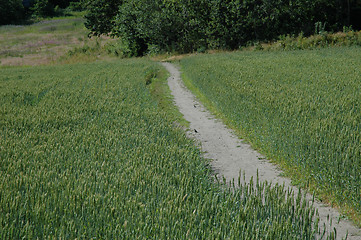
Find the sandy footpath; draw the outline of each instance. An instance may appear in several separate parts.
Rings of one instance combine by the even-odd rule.
[[[201,149],[205,152],[204,156],[212,160],[211,166],[217,174],[224,176],[228,183],[234,179],[237,183],[240,170],[246,174],[246,181],[248,181],[252,175],[255,179],[258,169],[260,181],[265,181],[283,184],[287,187],[291,187],[297,193],[298,189],[292,186],[290,180],[286,178],[280,177],[280,171],[260,154],[254,150],[240,139],[220,121],[214,118],[202,105],[189,90],[188,91],[181,80],[179,69],[170,63],[161,63],[171,74],[168,81],[176,105],[186,120],[190,122],[190,129],[189,133],[200,143]],[[337,239],[343,239],[348,232],[348,239],[357,240],[361,240],[361,230],[354,226],[350,221],[340,218],[338,211],[325,205],[320,202],[315,202],[314,205],[318,210],[320,218],[320,227],[324,224],[328,227],[328,231],[334,231],[334,227],[337,232]],[[310,200],[313,198],[308,196]],[[332,223],[332,227],[328,226]]]

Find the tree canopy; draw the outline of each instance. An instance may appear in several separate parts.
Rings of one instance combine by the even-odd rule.
[[[78,3],[85,6],[88,0],[0,0],[0,25],[13,24],[17,24],[23,22],[21,21],[28,19],[32,15],[40,17],[51,17],[57,15],[56,9],[62,9],[66,8],[73,3]]]
[[[24,11],[24,7],[21,0],[0,0],[0,25],[8,24],[12,24],[16,23],[18,19],[23,19]]]
[[[94,35],[107,34],[120,38],[128,47],[134,55],[142,55],[153,48],[169,51],[189,52],[201,49],[216,48],[235,49],[252,41],[262,41],[276,39],[281,35],[302,33],[308,35],[314,33],[316,25],[325,27],[329,31],[339,31],[345,26],[352,26],[360,29],[361,4],[359,0],[338,0],[332,1],[324,0],[197,0],[94,0],[89,2],[86,25]]]

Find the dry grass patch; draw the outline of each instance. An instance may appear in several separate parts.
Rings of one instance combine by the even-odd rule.
[[[16,66],[29,65],[31,66],[52,64],[58,62],[60,58],[66,56],[69,51],[77,47],[87,45],[93,46],[99,43],[103,46],[105,42],[112,41],[108,36],[87,38],[88,31],[85,27],[83,18],[71,18],[47,20],[30,25],[22,26],[9,25],[9,26],[0,26],[0,66]]]

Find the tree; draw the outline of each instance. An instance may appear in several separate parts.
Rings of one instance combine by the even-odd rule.
[[[33,11],[33,15],[40,17],[44,17],[53,16],[55,15],[54,9],[54,5],[48,0],[35,0],[31,8],[29,8]]]
[[[23,5],[21,0],[0,0],[0,25],[9,24],[14,24],[19,22],[25,18],[25,14]]]
[[[327,24],[327,30],[341,30],[344,25],[357,21],[361,18],[354,15],[361,12],[360,0],[338,0],[334,1],[324,0],[94,0],[89,3],[86,25],[94,35],[109,34],[115,37],[119,37],[133,55],[144,55],[151,47],[167,51],[189,52],[209,48],[220,48],[235,49],[249,42],[271,40],[276,39],[281,35],[303,33],[307,35],[314,33],[315,23]],[[355,11],[357,5],[359,10]]]
[[[112,34],[113,30],[115,26],[114,23],[115,17],[118,13],[119,7],[122,6],[123,2],[122,0],[94,0],[87,3],[87,12],[85,16],[86,21],[85,25],[91,32],[91,34],[95,35],[108,34]]]

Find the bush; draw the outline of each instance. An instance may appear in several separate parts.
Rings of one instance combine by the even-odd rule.
[[[340,46],[361,46],[361,31],[354,31],[350,30],[346,32],[329,33],[325,32],[321,33],[323,34],[318,34],[306,37],[301,33],[296,37],[289,35],[281,35],[277,41],[271,44],[264,44],[264,50],[272,51],[273,50],[287,50],[308,49],[312,49],[325,47]]]

